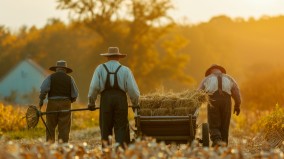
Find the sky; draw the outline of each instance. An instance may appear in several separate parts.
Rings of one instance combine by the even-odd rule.
[[[184,20],[189,23],[194,24],[207,21],[211,18],[215,16],[222,15],[226,15],[233,18],[242,17],[246,19],[250,17],[258,18],[264,15],[273,16],[284,15],[284,0],[171,0],[175,6],[175,10],[171,11],[170,13],[176,20],[180,22]],[[67,11],[56,10],[56,0],[0,0],[0,25],[3,25],[12,29],[16,29],[24,25],[29,26],[34,25],[38,27],[43,27],[46,23],[49,18],[59,18],[67,23],[68,19],[68,15]]]

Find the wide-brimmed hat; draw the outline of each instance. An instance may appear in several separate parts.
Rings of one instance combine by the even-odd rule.
[[[62,68],[66,69],[66,73],[70,73],[74,71],[72,69],[67,67],[67,62],[63,60],[60,60],[56,62],[56,66],[53,66],[49,68],[49,70],[54,71],[56,71],[56,68]]]
[[[216,69],[220,70],[222,73],[226,74],[226,72],[225,68],[219,65],[215,64],[212,64],[214,65],[210,65],[212,66],[208,68],[205,73],[205,77],[211,74],[211,70]]]
[[[119,48],[117,47],[110,47],[109,46],[108,51],[109,52],[100,54],[102,56],[117,56],[122,58],[128,56],[125,54],[123,54],[119,52]]]

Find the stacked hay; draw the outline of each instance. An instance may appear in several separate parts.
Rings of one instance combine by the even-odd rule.
[[[209,101],[208,96],[204,91],[196,90],[188,90],[178,93],[160,91],[142,96],[141,95],[140,102],[140,114],[146,116],[161,116],[166,115],[181,116],[185,116],[189,114],[193,114],[197,108],[201,106],[203,103],[207,103]]]

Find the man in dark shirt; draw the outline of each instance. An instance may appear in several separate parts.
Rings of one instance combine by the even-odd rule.
[[[50,111],[67,110],[71,109],[71,103],[75,102],[78,96],[78,90],[74,80],[72,76],[67,75],[67,73],[71,73],[72,69],[68,68],[66,61],[62,60],[56,62],[56,66],[50,67],[49,70],[56,72],[48,76],[43,82],[41,86],[40,97],[39,95],[40,100],[39,104],[40,108],[43,106],[43,102],[48,94],[48,101],[46,111]],[[48,130],[46,132],[46,141],[55,142],[55,129],[58,125],[58,140],[62,140],[62,142],[68,142],[71,124],[71,112],[60,113],[50,114],[46,116],[47,126],[51,134],[48,133]]]

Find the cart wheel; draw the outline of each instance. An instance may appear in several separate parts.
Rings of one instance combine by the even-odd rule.
[[[202,123],[202,139],[203,147],[209,147],[209,127],[208,123]]]

